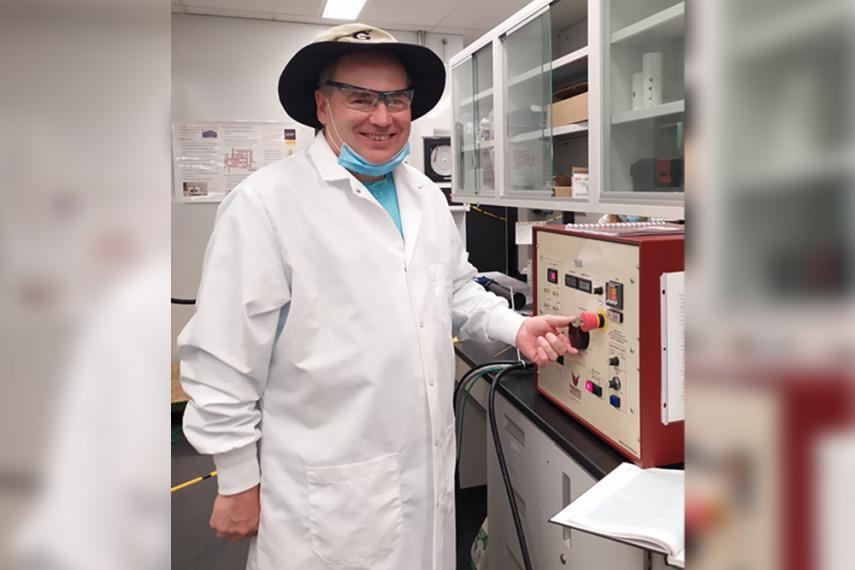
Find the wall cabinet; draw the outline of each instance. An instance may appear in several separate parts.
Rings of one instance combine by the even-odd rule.
[[[683,218],[684,72],[685,3],[672,0],[535,0],[450,59],[452,77],[453,131],[453,191],[456,201],[520,207]],[[587,84],[588,120],[566,123],[551,107],[556,95],[569,89],[583,90]],[[569,176],[575,166],[589,169],[589,191],[566,197],[555,190],[555,175]]]

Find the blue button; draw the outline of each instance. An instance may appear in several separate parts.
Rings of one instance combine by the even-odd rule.
[[[616,395],[611,395],[609,399],[610,404],[616,408],[620,408],[620,397]]]

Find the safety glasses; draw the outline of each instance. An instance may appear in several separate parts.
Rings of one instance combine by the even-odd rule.
[[[414,88],[409,88],[391,91],[379,91],[334,81],[327,81],[326,85],[336,88],[342,94],[345,105],[353,109],[364,112],[373,112],[383,101],[389,112],[394,113],[404,111],[410,108],[414,95]]]

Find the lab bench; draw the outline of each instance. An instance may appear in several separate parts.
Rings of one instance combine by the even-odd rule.
[[[666,568],[664,556],[593,535],[561,527],[547,521],[626,459],[582,425],[536,391],[532,371],[515,371],[504,376],[496,395],[496,418],[533,565],[537,570],[552,570],[610,568],[639,570]],[[490,376],[485,376],[474,384],[463,417],[463,434],[459,465],[459,479],[461,488],[487,484],[487,507],[489,526],[488,558],[490,570],[515,570],[523,566],[512,518],[488,423],[487,404]],[[490,361],[517,359],[516,350],[501,343],[480,343],[465,341],[456,344],[458,381],[471,367]]]

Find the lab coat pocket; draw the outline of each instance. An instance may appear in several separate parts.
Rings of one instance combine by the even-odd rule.
[[[306,467],[311,539],[314,552],[330,566],[368,569],[399,547],[403,529],[399,460],[397,454],[393,453],[359,463],[320,467]]]
[[[439,323],[446,329],[451,330],[452,302],[452,290],[449,277],[449,273],[447,264],[436,264],[430,266],[431,287],[437,300],[437,305],[436,309]]]

